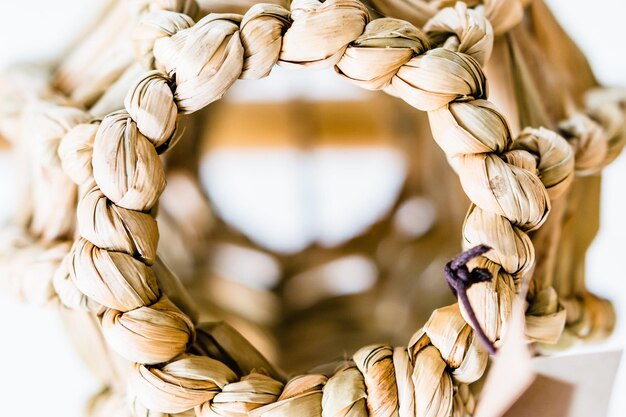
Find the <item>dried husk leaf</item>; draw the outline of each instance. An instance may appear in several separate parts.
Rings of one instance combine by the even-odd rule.
[[[30,234],[40,238],[45,242],[53,242],[57,240],[64,240],[70,238],[74,235],[74,222],[77,191],[75,184],[57,167],[51,168],[35,168],[35,172],[31,181],[32,185],[30,198],[33,199],[30,203],[33,208],[28,226]]]
[[[610,301],[599,297],[587,292],[582,298],[561,298],[560,302],[566,311],[567,315],[566,323],[568,331],[572,332],[579,338],[591,341],[596,340],[601,340],[609,336],[614,330],[616,319],[614,308]]]
[[[81,236],[88,240],[98,247],[105,250],[127,253],[149,265],[153,263],[156,257],[156,252],[159,233],[156,221],[152,215],[138,211],[126,209],[118,206],[107,199],[98,187],[95,186],[85,193],[78,206],[78,225]]]
[[[164,68],[168,74],[175,74],[176,80],[175,100],[180,113],[192,113],[205,107],[212,102],[218,100],[239,77],[242,71],[243,65],[244,52],[239,33],[239,24],[242,16],[227,14],[211,14],[202,19],[191,28],[179,32],[171,37],[158,39],[155,43],[154,50],[157,68]]]
[[[368,23],[362,35],[349,46],[335,67],[335,71],[360,87],[372,90],[378,90],[387,87],[390,83],[392,78],[401,66],[410,60],[414,55],[423,53],[428,47],[428,42],[425,35],[418,29],[404,21],[390,18],[381,18]]]
[[[539,169],[539,177],[546,188],[551,198],[555,199],[564,194],[570,186],[574,176],[574,154],[571,147],[564,139],[554,132],[544,128],[536,129],[527,128],[522,131],[520,137],[514,142],[514,148],[526,150],[537,157],[539,161],[537,168]]]
[[[142,76],[129,90],[124,101],[125,109],[135,122],[140,132],[157,148],[169,140],[174,133],[178,111],[170,85],[170,80],[157,71],[150,71]]]
[[[76,201],[76,187],[68,177],[63,172],[57,151],[62,138],[74,126],[89,121],[90,117],[87,113],[77,108],[46,104],[35,104],[23,110],[21,124],[26,144],[32,151],[32,172],[30,194],[32,201],[33,212],[28,226],[31,233],[47,242],[71,237],[74,231],[73,214]]]
[[[505,162],[509,164],[523,169],[527,171],[533,172],[537,172],[537,166],[539,158],[540,157],[532,155],[529,151],[521,149],[514,149],[506,152],[501,155],[501,157]]]
[[[476,99],[485,99],[487,94],[487,82],[478,62],[471,56],[454,52],[443,48],[436,48],[413,58],[409,62],[402,66],[392,80],[392,86],[403,100],[419,110],[426,111],[436,110],[457,99],[469,97]]]
[[[249,417],[287,417],[295,415],[317,416],[321,417],[322,388],[328,379],[322,375],[302,375],[289,380],[277,402],[255,409],[249,413]]]
[[[575,167],[577,174],[582,176],[599,172],[604,165],[608,153],[609,145],[608,140],[602,127],[584,114],[577,113],[559,124],[559,128],[563,134],[567,137],[569,142],[575,151],[575,158],[571,158],[573,164],[575,160]]]
[[[435,310],[429,319],[424,328],[432,343],[440,352],[441,356],[451,368],[455,370],[454,375],[460,382],[474,382],[483,374],[488,362],[488,355],[483,349],[468,349],[474,342],[473,330],[462,315],[458,303]]]
[[[255,4],[244,15],[240,27],[241,42],[244,48],[244,61],[241,79],[259,79],[268,75],[279,58],[283,40],[283,31],[290,25],[289,12],[285,8],[272,4]]]
[[[621,151],[626,143],[626,89],[622,88],[595,88],[586,93],[584,100],[586,113],[594,120],[602,126],[609,142],[609,149],[606,163],[613,161]]]
[[[413,368],[406,348],[395,347],[393,353],[393,362],[398,393],[398,413],[399,417],[415,417],[415,393],[412,378]]]
[[[330,0],[323,3],[318,2],[294,1],[292,5],[292,15],[293,23],[283,37],[282,48],[279,63],[283,65],[306,66],[318,68],[324,68],[334,65],[342,55],[346,47],[362,33],[369,19],[367,9],[361,2],[354,0]],[[306,9],[299,9],[301,4],[306,5]]]
[[[89,121],[91,117],[85,112],[79,109],[72,107],[53,105],[46,105],[42,104],[38,106],[34,105],[24,110],[23,119],[23,125],[26,130],[24,134],[34,148],[34,155],[39,165],[45,167],[60,167],[60,159],[57,153],[60,143],[65,134],[75,126]]]
[[[485,351],[484,347],[474,331],[472,333],[466,345],[467,351],[460,365],[451,372],[455,383],[465,383],[469,384],[477,381],[484,375],[489,358]],[[466,407],[460,407],[456,409],[459,413]],[[468,318],[464,315],[466,322]]]
[[[473,307],[477,319],[483,330],[489,339],[493,341],[498,341],[501,335],[504,335],[511,317],[513,301],[516,296],[516,284],[511,274],[507,273],[497,262],[493,262],[485,257],[480,257],[471,262],[469,268],[484,268],[488,270],[493,277],[491,281],[474,284],[470,287],[467,292],[470,303]],[[461,305],[461,312],[468,322],[466,310]]]
[[[156,364],[168,361],[185,352],[188,343],[193,337],[194,326],[190,319],[175,306],[166,296],[162,296],[157,302],[149,306],[143,306],[125,313],[115,310],[109,309],[103,314],[101,323],[104,336],[112,349],[129,361],[145,364]]]
[[[62,139],[58,148],[58,154],[61,160],[63,170],[72,180],[75,184],[80,185],[89,181],[93,176],[91,161],[93,154],[93,144],[99,125],[92,122],[92,124],[80,124],[69,130],[66,135]]]
[[[433,137],[446,154],[453,157],[458,155],[491,152],[500,153],[507,149],[511,141],[511,134],[507,123],[503,115],[497,111],[494,105],[486,100],[474,100],[466,102],[454,102],[437,110],[432,111],[428,113],[430,125],[433,133]]]
[[[626,113],[620,108],[619,103],[626,102],[626,97],[622,101],[618,101],[618,106],[613,102],[605,103],[602,99],[603,95],[600,94],[600,98],[595,98],[596,94],[592,92],[587,99],[590,102],[587,109],[588,115],[601,125],[605,133],[608,143],[607,155],[604,161],[605,165],[610,163],[618,157],[626,144]],[[600,103],[594,103],[597,99]]]
[[[68,252],[70,244],[65,241],[45,243],[38,243],[33,241],[22,247],[18,247],[2,254],[0,258],[0,275],[3,279],[0,283],[0,289],[4,293],[23,301],[42,306],[46,305],[55,300],[56,296],[53,286],[53,278],[56,270],[62,263],[64,256]]]
[[[422,349],[413,352],[413,373],[412,377],[415,389],[416,416],[443,417],[451,414],[453,403],[453,389],[450,375],[446,371],[446,363],[441,357],[438,350],[433,345],[428,345]]]
[[[479,10],[469,8],[465,3],[459,2],[453,7],[447,7],[438,12],[424,27],[430,38],[436,45],[443,45],[448,40],[450,36],[454,36],[458,44],[456,50],[471,56],[483,66],[488,61],[491,55],[494,38],[493,30],[490,23]]]
[[[193,26],[194,22],[187,14],[174,12],[167,10],[156,10],[142,14],[141,18],[134,30],[132,38],[136,54],[143,67],[149,69],[154,67],[154,57],[153,50],[155,42],[157,39],[173,35],[178,32]]]
[[[126,111],[118,111],[111,114],[103,119],[94,141],[93,172],[94,178],[104,195],[117,205],[130,210],[147,211],[155,205],[165,185],[165,178],[162,164],[153,145],[137,130],[137,126],[130,116]]]
[[[69,263],[71,263],[72,258],[71,252],[67,254],[54,273],[53,282],[54,291],[63,305],[74,310],[82,310],[100,313],[104,311],[103,307],[93,299],[87,296],[80,291],[72,279],[69,270]]]
[[[483,256],[501,266],[507,273],[515,275],[522,275],[530,270],[534,266],[535,255],[532,243],[528,235],[524,232],[510,223],[507,219],[499,215],[483,210],[476,206],[472,206],[467,215],[463,228],[463,248],[468,249],[483,244],[493,248]]]
[[[367,407],[370,415],[375,416],[392,416],[397,415],[398,401],[398,392],[395,379],[395,372],[393,364],[393,350],[387,346],[373,345],[362,348],[354,354],[353,359],[359,370],[363,375],[367,391]]]
[[[187,411],[215,397],[228,384],[236,381],[236,375],[227,367],[223,363],[205,356],[184,355],[180,358],[160,368],[134,364],[130,375],[130,390],[137,400],[151,410],[159,410],[166,413],[179,413]]]
[[[524,230],[533,230],[539,227],[546,219],[550,208],[550,201],[546,190],[538,177],[533,173],[527,170],[507,163],[498,156],[493,154],[473,154],[458,157],[456,169],[459,174],[463,188],[470,200],[485,211],[503,216],[511,222]]]
[[[250,411],[265,405],[270,404],[276,401],[281,393],[283,388],[283,384],[263,374],[257,373],[253,373],[246,376],[239,381],[226,385],[222,391],[213,398],[210,402],[206,402],[196,408],[196,414],[200,417],[247,417]]]
[[[97,302],[107,307],[124,312],[132,310],[157,301],[160,295],[158,286],[152,270],[145,264],[122,252],[110,252],[101,249],[84,239],[80,239],[75,243],[71,253],[72,259],[68,266],[70,276],[80,291]]]
[[[548,287],[539,292],[532,301],[526,313],[526,335],[532,340],[536,342],[550,344],[556,344],[561,336],[566,322],[566,312],[559,303],[557,293],[552,287]]]
[[[338,371],[329,379],[324,388],[322,400],[322,417],[348,417],[367,416],[366,398],[367,398],[363,376],[357,368],[353,367],[347,367]]]

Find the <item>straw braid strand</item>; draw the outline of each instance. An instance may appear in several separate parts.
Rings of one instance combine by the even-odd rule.
[[[314,415],[437,416],[460,415],[471,412],[473,401],[466,385],[481,377],[488,360],[457,304],[435,311],[425,326],[413,336],[408,349],[373,346],[360,349],[348,363],[331,375],[306,375],[292,379],[284,386],[274,378],[256,373],[243,377],[221,361],[189,351],[196,336],[195,324],[162,294],[150,265],[154,262],[159,233],[152,215],[165,184],[160,155],[175,143],[177,114],[196,112],[221,97],[238,78],[261,78],[276,64],[309,67],[335,66],[335,71],[364,88],[384,90],[429,113],[435,138],[459,174],[463,187],[473,203],[464,226],[464,242],[469,246],[486,244],[494,249],[474,263],[491,271],[495,281],[474,286],[469,296],[489,300],[477,315],[490,340],[499,341],[505,329],[517,279],[531,270],[535,258],[528,232],[541,226],[549,212],[551,198],[572,175],[573,160],[569,146],[561,137],[544,129],[532,132],[531,146],[518,146],[512,139],[505,119],[487,99],[487,84],[479,62],[487,58],[493,35],[481,12],[459,5],[451,12],[459,24],[450,32],[436,18],[426,27],[432,33],[449,33],[442,46],[431,49],[426,35],[408,23],[394,19],[369,20],[367,9],[357,0],[313,1],[294,1],[290,12],[275,5],[256,5],[245,15],[208,15],[190,28],[154,40],[155,71],[148,72],[129,92],[124,109],[106,116],[97,129],[69,132],[83,138],[75,143],[94,144],[91,165],[89,151],[80,155],[80,163],[63,162],[77,171],[70,175],[87,191],[78,206],[79,238],[59,273],[99,306],[104,334],[112,348],[134,364],[130,379],[138,403],[158,412],[179,413],[195,407],[197,415],[253,415]],[[536,311],[538,319],[557,320],[546,339],[558,338],[564,315],[556,311]],[[77,155],[68,151],[67,159]]]

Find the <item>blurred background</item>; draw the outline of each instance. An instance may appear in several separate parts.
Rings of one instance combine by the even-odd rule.
[[[402,182],[410,170],[408,160],[381,135],[363,138],[380,127],[373,124],[351,134],[370,145],[358,151],[324,150],[309,152],[282,146],[280,152],[208,152],[201,170],[204,187],[208,189],[215,209],[227,223],[243,231],[250,240],[278,253],[292,254],[315,242],[322,246],[332,246],[352,238],[389,209],[401,191]],[[99,389],[98,384],[76,354],[57,316],[44,309],[2,297],[0,301],[0,356],[3,360],[0,396],[3,415],[26,416],[80,416],[86,400]],[[392,122],[396,116],[372,97],[326,72],[295,72],[279,68],[271,77],[258,83],[238,83],[228,96],[234,108],[212,130],[218,138],[268,119],[272,114],[305,111],[314,113],[319,120],[331,121],[355,113],[362,115],[359,121],[378,118]],[[58,58],[97,15],[105,1],[58,0],[54,1],[32,0],[27,2],[4,2],[0,9],[0,69],[21,61],[49,61]],[[590,290],[613,301],[618,313],[618,327],[609,341],[601,345],[576,347],[575,351],[621,348],[626,346],[626,275],[615,266],[626,254],[626,194],[623,189],[626,176],[626,154],[603,171],[601,230],[588,254],[587,279]],[[624,51],[626,4],[620,0],[547,0],[562,24],[587,55],[600,81],[607,85],[626,85],[626,63]],[[332,265],[336,270],[362,277],[355,283],[331,289],[336,293],[352,294],[373,285],[375,273],[366,258],[344,258],[344,263]],[[3,196],[13,195],[19,183],[10,153],[0,149],[0,187]],[[428,201],[415,200],[404,207],[405,218],[411,219],[412,210],[421,213],[423,224],[432,221]],[[614,394],[609,416],[622,416],[626,406],[626,397]],[[0,221],[5,221],[16,209],[13,200],[3,197],[0,204]],[[626,364],[622,364],[614,392],[626,392]],[[273,265],[258,257],[257,264],[272,285]],[[277,145],[289,145],[289,130],[272,136]],[[403,214],[395,217],[399,228],[408,227],[407,233],[424,233],[403,224]],[[345,108],[344,101],[359,100],[369,104]],[[308,107],[304,102],[322,100],[330,105]],[[236,257],[240,253],[226,245],[222,250]],[[310,192],[305,199],[298,193],[303,184]],[[300,303],[315,302],[314,298],[302,299]],[[466,202],[459,202],[464,213]],[[307,126],[289,126],[301,130]],[[261,107],[258,102],[272,102]]]

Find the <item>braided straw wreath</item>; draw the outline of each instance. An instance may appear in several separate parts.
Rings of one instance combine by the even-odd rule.
[[[490,56],[494,32],[482,6],[472,9],[461,3],[441,10],[424,26],[427,35],[409,23],[391,17],[371,20],[367,8],[357,0],[294,0],[289,10],[274,4],[256,4],[244,14],[209,14],[196,23],[186,14],[163,11],[148,15],[158,30],[146,31],[138,43],[142,60],[157,69],[146,72],[129,90],[122,109],[95,121],[86,113],[64,110],[47,118],[59,126],[49,146],[52,161],[78,186],[78,238],[56,272],[53,287],[66,306],[91,310],[100,316],[102,332],[110,347],[134,365],[127,375],[136,415],[185,413],[193,409],[197,416],[459,416],[473,413],[474,399],[467,385],[482,377],[489,359],[467,318],[467,312],[457,303],[434,311],[425,325],[413,335],[407,347],[366,346],[328,372],[298,376],[287,381],[245,341],[238,341],[236,350],[220,342],[221,324],[199,324],[168,297],[156,269],[162,267],[156,253],[159,234],[155,214],[166,178],[160,156],[177,143],[177,118],[198,111],[220,98],[236,80],[267,77],[274,65],[320,68],[332,66],[339,75],[365,89],[380,90],[399,97],[417,109],[428,112],[434,138],[446,154],[472,204],[462,230],[465,248],[483,244],[493,248],[470,264],[490,271],[494,280],[474,285],[468,293],[480,325],[489,339],[498,345],[505,333],[522,279],[530,276],[536,259],[529,233],[546,222],[552,201],[566,192],[576,172],[586,174],[596,172],[616,156],[624,143],[623,119],[606,97],[591,104],[595,121],[581,113],[560,126],[572,139],[567,141],[551,130],[526,128],[514,141],[504,116],[487,99],[487,81],[481,67]],[[527,335],[535,342],[556,343],[563,329],[567,315],[550,286],[535,296],[527,313]],[[70,226],[50,234],[69,237],[73,232]],[[56,247],[51,256],[57,261],[67,248]]]

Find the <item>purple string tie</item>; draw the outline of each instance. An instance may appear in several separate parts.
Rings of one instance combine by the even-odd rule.
[[[469,319],[470,324],[490,355],[495,355],[497,351],[492,341],[487,337],[478,320],[467,295],[467,291],[473,284],[484,282],[488,282],[492,280],[492,275],[486,268],[475,268],[470,271],[466,264],[473,259],[482,255],[490,250],[490,247],[481,244],[462,253],[446,264],[444,270],[447,282],[453,293],[458,299],[463,306]]]

